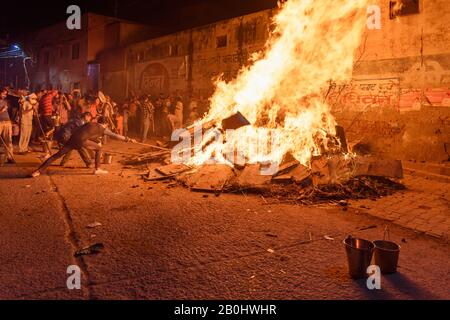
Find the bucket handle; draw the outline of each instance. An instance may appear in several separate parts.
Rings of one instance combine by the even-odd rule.
[[[390,241],[390,231],[388,226],[385,226],[383,238],[383,240],[386,240]]]

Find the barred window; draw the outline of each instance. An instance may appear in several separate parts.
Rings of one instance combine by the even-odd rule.
[[[401,16],[405,16],[409,15],[418,14],[420,13],[419,0],[392,0],[394,1],[390,1],[390,19],[394,19]]]
[[[227,47],[227,35],[223,35],[225,36],[218,36],[216,39],[217,48],[220,48]]]

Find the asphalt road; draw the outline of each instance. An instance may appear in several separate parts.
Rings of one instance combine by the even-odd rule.
[[[307,207],[267,203],[257,195],[204,194],[191,192],[183,187],[161,182],[145,182],[138,176],[139,170],[125,169],[117,163],[103,167],[111,172],[106,176],[93,176],[90,170],[85,169],[75,153],[70,164],[78,168],[51,167],[48,174],[35,179],[25,178],[39,162],[35,155],[17,156],[18,166],[10,165],[0,168],[0,299],[450,299],[450,246],[445,242],[389,224],[392,239],[402,245],[398,274],[382,276],[382,290],[368,290],[365,280],[352,280],[347,273],[347,263],[342,240],[349,234],[371,240],[382,239],[385,222],[352,208],[346,211],[334,205]],[[68,276],[66,272],[68,265],[78,265],[82,271],[81,290],[69,290],[65,284]],[[74,251],[99,241],[105,248],[98,254],[74,258]],[[136,152],[137,147],[113,143],[110,147],[122,151]],[[374,225],[378,227],[362,231],[355,230]],[[101,226],[87,228],[93,222],[100,222]],[[325,235],[335,240],[326,240]]]

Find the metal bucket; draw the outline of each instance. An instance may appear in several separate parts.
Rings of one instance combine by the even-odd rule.
[[[391,273],[395,273],[397,270],[398,260],[399,258],[400,246],[395,243],[391,241],[383,240],[378,240],[373,242],[375,246],[374,252],[374,256],[375,264],[379,266],[382,273],[388,274]]]
[[[357,238],[347,237],[344,241],[347,256],[349,271],[350,276],[355,279],[367,277],[367,269],[370,265],[374,248],[374,244],[370,241],[362,239]]]
[[[104,154],[103,161],[104,164],[111,164],[112,162],[112,158],[113,158],[111,154]]]

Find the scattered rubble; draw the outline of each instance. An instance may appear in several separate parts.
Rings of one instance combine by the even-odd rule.
[[[223,192],[231,192],[242,193],[247,192],[260,194],[266,204],[277,203],[311,204],[331,202],[343,207],[344,212],[348,207],[347,199],[361,199],[368,198],[373,199],[391,194],[397,190],[401,190],[405,187],[397,180],[403,178],[402,161],[396,160],[379,159],[369,156],[353,156],[349,154],[335,152],[331,154],[313,157],[308,166],[303,165],[290,154],[286,154],[276,173],[272,175],[265,175],[268,163],[258,163],[232,167],[224,164],[208,164],[194,167],[183,164],[170,163],[171,149],[158,146],[156,151],[146,152],[139,156],[126,160],[124,165],[147,165],[148,172],[142,174],[144,181],[175,181],[189,188],[193,191],[212,192],[217,195]],[[230,128],[248,125],[245,118],[237,113],[225,121],[224,125]],[[348,149],[348,145],[345,139],[345,133],[338,130],[341,148]],[[165,164],[154,169],[149,168],[148,163],[157,162]],[[211,123],[205,123],[203,127],[210,127]]]
[[[95,223],[92,223],[86,226],[88,228],[92,229],[97,227],[102,226],[102,224],[98,222],[93,222]]]
[[[372,159],[362,161],[320,157],[311,161],[311,169],[301,164],[296,164],[278,171],[274,176],[261,175],[261,164],[251,164],[246,166],[241,170],[234,169],[227,165],[218,164],[214,165],[205,165],[195,168],[183,165],[176,165],[172,164],[149,171],[143,178],[147,181],[158,181],[174,179],[194,191],[213,192],[244,192],[258,193],[266,197],[274,199],[279,202],[303,204],[308,204],[334,201],[345,208],[348,204],[343,200],[352,199],[375,198],[391,194],[395,191],[404,189],[403,185],[386,177],[402,177],[401,162],[381,160],[377,162]]]
[[[101,243],[95,243],[95,244],[85,247],[75,252],[74,256],[77,257],[85,255],[90,255],[99,253],[104,249],[104,245]]]
[[[247,165],[244,169],[243,169],[238,177],[235,182],[234,188],[239,190],[254,191],[265,191],[270,189],[271,176],[261,175],[261,169],[259,164]]]
[[[223,190],[227,182],[229,182],[235,175],[233,168],[226,165],[218,164],[214,165],[205,165],[198,168],[189,175],[185,175],[176,180],[183,183],[194,191],[216,192]]]
[[[386,177],[398,179],[403,179],[403,171],[402,164],[400,160],[383,160],[377,159],[373,157],[358,157],[355,161],[355,167],[354,171],[353,176],[371,176]]]

